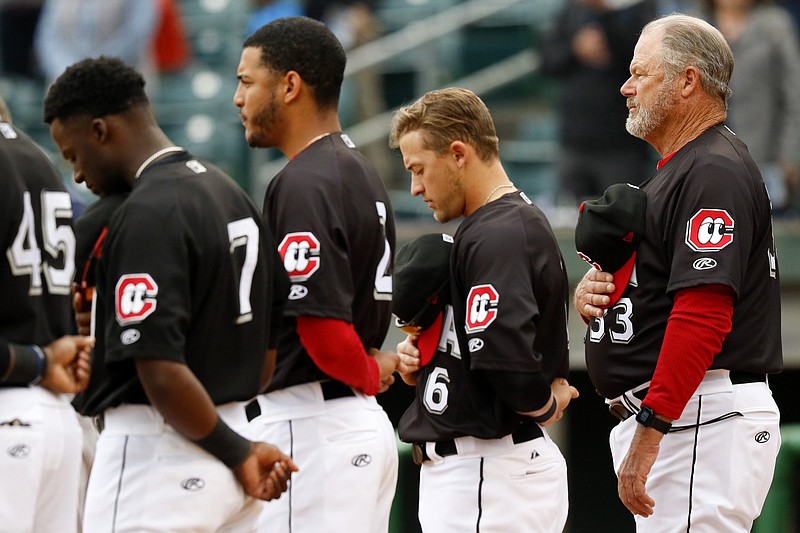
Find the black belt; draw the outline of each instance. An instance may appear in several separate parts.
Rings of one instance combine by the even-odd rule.
[[[518,444],[530,441],[537,438],[543,437],[544,434],[541,427],[534,422],[525,422],[516,430],[511,435],[514,444]],[[437,456],[444,457],[458,454],[455,440],[438,441],[434,445],[434,449]],[[422,462],[431,460],[426,451],[426,443],[412,443],[412,457],[415,464],[420,465]]]
[[[355,393],[352,388],[339,381],[326,381],[320,382],[323,398],[325,401],[347,397],[354,397]],[[250,401],[245,407],[245,412],[248,422],[256,418],[262,414],[260,405],[257,398]]]
[[[730,371],[729,376],[732,384],[735,385],[750,383],[766,382],[767,378],[767,374],[739,371]],[[635,414],[622,400],[608,405],[610,413],[622,422]],[[649,388],[644,388],[633,393],[633,396],[642,401],[647,393]]]

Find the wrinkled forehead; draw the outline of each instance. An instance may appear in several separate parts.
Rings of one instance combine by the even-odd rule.
[[[635,47],[631,64],[631,66],[639,66],[647,68],[654,68],[660,65],[661,51],[661,47],[664,30],[661,28],[654,28],[642,33]]]

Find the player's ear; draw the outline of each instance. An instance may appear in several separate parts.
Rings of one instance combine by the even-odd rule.
[[[108,123],[103,117],[93,118],[90,125],[90,135],[98,142],[104,142],[108,137]]]
[[[453,141],[450,145],[449,150],[449,154],[453,159],[459,168],[463,167],[467,159],[469,152],[468,146],[464,142],[460,141]]]
[[[680,88],[682,96],[687,97],[700,88],[701,88],[701,75],[695,66],[690,66],[685,68],[681,76],[681,83]]]
[[[298,73],[290,70],[282,77],[282,90],[284,102],[288,103],[298,98],[300,94],[302,87],[304,84],[302,79]]]

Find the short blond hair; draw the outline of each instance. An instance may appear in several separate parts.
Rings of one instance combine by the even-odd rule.
[[[414,131],[422,131],[424,148],[442,154],[447,152],[452,142],[460,141],[472,146],[480,159],[486,161],[499,158],[499,141],[492,118],[485,103],[473,92],[462,88],[447,88],[428,92],[411,105],[401,108],[393,115],[389,139],[389,146],[397,149],[401,136]]]

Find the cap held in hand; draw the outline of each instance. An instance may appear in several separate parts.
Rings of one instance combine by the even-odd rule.
[[[575,232],[575,244],[578,255],[597,269],[611,273],[614,278],[615,291],[610,295],[611,302],[603,308],[613,307],[627,287],[635,264],[636,251],[644,233],[645,225],[646,199],[645,193],[635,186],[621,183],[610,186],[600,199],[586,201],[581,204]]]
[[[398,249],[394,262],[392,311],[396,319],[396,326],[408,333],[419,336],[417,346],[421,353],[421,365],[427,364],[435,353],[441,333],[442,313],[445,305],[449,302],[450,258],[453,242],[452,237],[446,234],[437,233],[423,235],[406,243]]]

